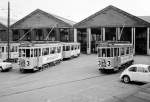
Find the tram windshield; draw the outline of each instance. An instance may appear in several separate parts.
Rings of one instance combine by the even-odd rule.
[[[114,57],[119,56],[119,48],[110,48],[106,47],[108,48],[98,48],[98,57],[113,57],[116,56]]]
[[[111,48],[102,48],[100,49],[99,47],[98,52],[98,56],[101,57],[113,57],[113,49]]]

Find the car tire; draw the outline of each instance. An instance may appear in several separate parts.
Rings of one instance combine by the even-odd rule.
[[[124,83],[129,83],[130,81],[130,80],[129,76],[125,75],[125,77],[124,75],[122,79]]]

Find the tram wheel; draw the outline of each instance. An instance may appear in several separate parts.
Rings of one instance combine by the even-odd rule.
[[[24,69],[20,69],[20,72],[23,73],[26,71]]]

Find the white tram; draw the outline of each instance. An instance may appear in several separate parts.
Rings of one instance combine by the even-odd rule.
[[[62,47],[61,43],[51,42],[47,42],[49,43],[29,43],[21,44],[19,47],[19,61],[20,71],[23,72],[26,70],[30,70],[29,69],[33,71],[42,69],[48,66],[52,63],[60,62],[62,59]]]
[[[121,68],[123,66],[129,65],[133,63],[133,45],[131,43],[127,42],[123,42],[119,41],[121,42],[99,42],[98,47],[98,60],[99,70],[111,70],[115,71],[120,69],[118,68]]]
[[[9,58],[14,61],[18,61],[17,60],[19,56],[18,50],[19,44],[20,43],[14,42],[10,42],[10,47]],[[7,42],[2,41],[4,42],[0,42],[0,61],[3,62],[1,61],[6,61],[6,60],[8,57],[8,46]]]
[[[65,43],[61,44],[63,45],[63,59],[74,57],[76,57],[80,55],[80,43],[76,43],[72,42],[73,43]]]
[[[48,67],[52,64],[55,64],[59,62],[63,59],[65,58],[69,58],[73,56],[79,56],[80,54],[80,44],[75,42],[69,43],[56,42],[46,41],[42,42],[38,41],[37,42],[31,41],[33,42],[25,42],[19,45],[19,63],[20,71],[23,72],[26,70],[31,70],[33,71],[42,69]]]

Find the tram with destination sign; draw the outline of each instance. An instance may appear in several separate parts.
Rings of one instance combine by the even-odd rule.
[[[107,42],[97,42],[98,46],[97,48],[98,50],[98,60],[99,70],[102,71],[107,70],[111,70],[116,71],[123,67],[124,67],[128,66],[132,64],[134,60],[133,59],[134,52],[133,51],[133,45],[131,43],[127,42],[117,41],[119,42],[113,42],[109,41]]]
[[[26,70],[30,70],[34,71],[43,69],[47,68],[53,64],[54,65],[61,62],[63,58],[68,58],[72,57],[77,56],[80,54],[80,44],[75,42],[71,43],[67,42],[69,43],[56,42],[47,41],[43,42],[29,42],[23,43],[19,45],[19,63],[20,71],[23,72]]]

